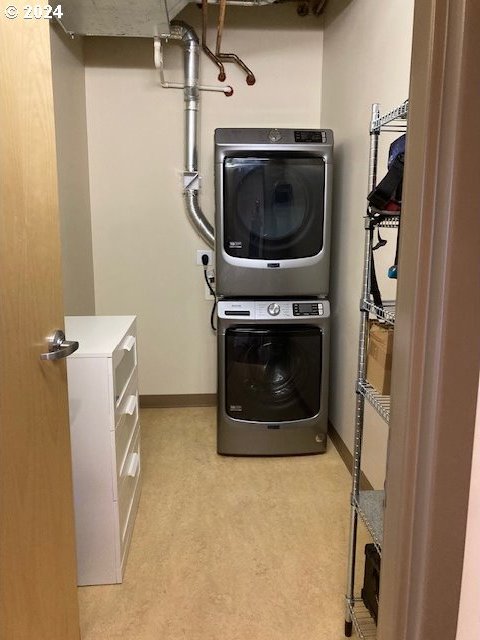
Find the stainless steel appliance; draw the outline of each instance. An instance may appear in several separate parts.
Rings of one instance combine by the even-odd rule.
[[[277,296],[314,296],[327,297],[329,284],[331,202],[333,155],[333,134],[331,130],[279,129],[217,129],[215,133],[216,239],[216,272],[217,292],[220,297]]]
[[[329,351],[329,301],[316,299],[278,300],[258,300],[220,300],[218,306],[218,395],[217,446],[219,454],[244,455],[278,455],[320,453],[326,451]]]

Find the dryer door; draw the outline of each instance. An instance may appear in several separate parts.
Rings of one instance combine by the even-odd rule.
[[[223,204],[224,226],[224,248],[227,254],[239,258],[270,260],[295,259],[316,256],[323,248],[325,174],[324,158],[291,156],[277,153],[262,157],[231,157],[224,160],[224,199]]]
[[[286,325],[264,325],[255,327],[235,327],[227,329],[225,337],[226,343],[226,374],[225,378],[226,392],[226,412],[230,417],[241,420],[270,423],[278,423],[311,418],[319,413],[322,372],[322,333],[318,327]]]

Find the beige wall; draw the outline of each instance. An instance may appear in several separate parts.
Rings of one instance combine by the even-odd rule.
[[[359,315],[364,238],[363,219],[366,203],[369,141],[368,129],[372,102],[380,102],[385,111],[402,102],[408,96],[411,37],[413,14],[413,0],[391,0],[383,4],[373,0],[353,1],[340,0],[330,4],[325,17],[321,125],[335,130],[335,159],[331,297],[333,311],[330,414],[332,421],[345,443],[351,448],[353,443]],[[371,482],[379,488],[383,485],[387,438],[387,426],[367,406],[364,454],[365,470]],[[385,276],[386,267],[393,263],[395,244],[392,234],[382,233],[390,242],[378,255],[378,272],[382,275],[381,287],[386,299],[394,294],[394,288]],[[387,145],[384,141],[381,157],[385,158]],[[386,134],[389,143],[395,136]]]
[[[85,93],[85,75],[82,38],[73,40],[67,37],[60,28],[51,26],[51,41],[58,172],[64,299],[65,315],[89,315],[95,313],[94,287],[89,187]]]
[[[195,265],[195,250],[204,246],[191,227],[184,213],[180,179],[183,166],[183,97],[181,91],[160,89],[152,65],[152,43],[146,40],[90,39],[86,44],[86,83],[96,307],[98,314],[138,313],[140,390],[142,394],[213,393],[216,389],[215,338],[209,327],[210,303],[205,300],[201,268]],[[248,88],[241,72],[229,65],[227,81],[235,87],[235,95],[229,99],[220,94],[202,93],[200,151],[200,169],[203,176],[202,205],[208,217],[213,221],[213,132],[216,127],[241,126],[318,127],[320,118],[322,51],[321,21],[313,17],[297,18],[295,3],[273,7],[228,9],[224,49],[239,52],[257,76],[257,85]],[[180,48],[173,43],[167,50],[166,68],[169,79],[182,81]],[[216,68],[202,55],[201,78],[204,83],[216,83]],[[201,14],[196,6],[190,6],[179,16],[200,31]]]

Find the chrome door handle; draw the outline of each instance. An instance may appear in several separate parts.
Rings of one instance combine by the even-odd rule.
[[[64,332],[61,330],[56,330],[54,334],[48,338],[49,351],[40,355],[40,359],[45,360],[56,360],[64,358],[76,351],[79,347],[79,343],[76,341],[66,341]]]

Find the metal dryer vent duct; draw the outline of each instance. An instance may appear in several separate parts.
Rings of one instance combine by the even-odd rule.
[[[181,21],[171,21],[170,26],[170,33],[167,40],[174,40],[182,45],[184,54],[184,93],[185,115],[185,139],[184,144],[185,154],[184,185],[183,193],[187,215],[197,232],[210,247],[214,247],[214,229],[203,213],[198,200],[199,194],[199,186],[197,139],[198,113],[200,100],[199,81],[199,40],[193,28]]]

